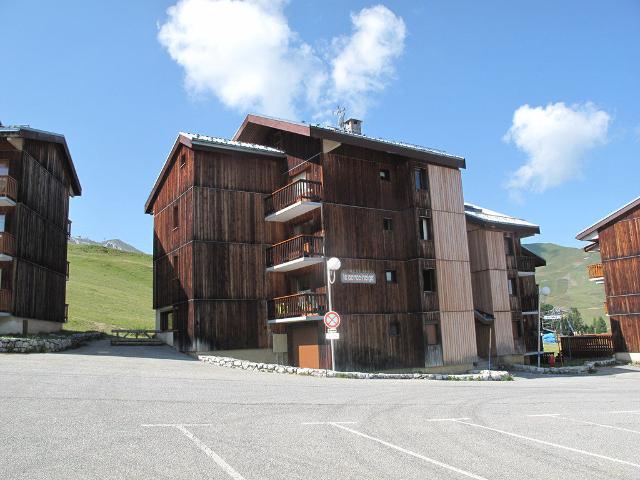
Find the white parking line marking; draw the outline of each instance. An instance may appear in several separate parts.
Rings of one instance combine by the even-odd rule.
[[[202,451],[208,456],[215,461],[218,466],[223,470],[232,478],[236,480],[244,480],[246,479],[232,467],[221,457],[217,454],[190,431],[185,426],[210,426],[213,424],[142,424],[142,427],[170,427],[175,428],[192,441]]]
[[[488,480],[488,479],[436,460],[424,456],[390,443],[378,438],[374,437],[337,423],[333,422],[329,422],[329,424],[341,429],[391,448],[406,454],[443,468],[457,473],[464,476],[478,480]]]
[[[555,417],[558,418],[576,423],[581,424],[591,425],[615,430],[633,433],[640,434],[640,431],[626,428],[603,424],[598,423],[584,420],[575,419],[567,417]]]
[[[562,415],[558,413],[549,413],[547,414],[539,414],[525,415],[528,417],[556,417]]]
[[[610,411],[606,413],[619,414],[629,414],[627,413],[636,414],[640,414],[640,410],[631,410],[627,411]]]
[[[599,454],[554,443],[529,437],[506,431],[478,424],[461,421],[455,421],[458,423],[495,432],[505,435],[557,448],[589,456],[627,465],[638,468],[640,468],[640,464],[638,464],[623,460]]]

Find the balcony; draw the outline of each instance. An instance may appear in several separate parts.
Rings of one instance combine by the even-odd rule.
[[[13,309],[12,306],[12,291],[7,289],[0,289],[0,316],[6,316],[11,314]]]
[[[294,218],[321,207],[322,191],[322,184],[319,182],[302,179],[289,184],[277,190],[265,199],[265,221],[286,222]]]
[[[535,295],[525,295],[520,298],[521,308],[522,313],[531,315],[532,314],[538,314],[538,297]]]
[[[323,251],[323,237],[307,235],[300,235],[274,245],[267,250],[267,260],[266,258],[267,271],[272,272],[286,272],[295,270],[319,263],[324,262]]]
[[[297,294],[275,298],[267,302],[268,318],[268,323],[282,323],[302,321],[323,320],[322,319],[327,310],[327,300],[325,294],[313,293],[299,293]]]
[[[535,264],[536,260],[534,257],[526,256],[518,256],[516,260],[517,264],[518,276],[522,277],[525,276],[530,276],[535,275],[535,268],[536,268]]]
[[[15,250],[16,246],[15,241],[15,237],[7,232],[0,232],[0,261],[11,261],[15,255]]]
[[[5,175],[0,177],[0,207],[10,207],[16,205],[17,197],[17,192],[18,188],[17,181],[12,177]]]
[[[589,280],[594,282],[600,284],[604,283],[604,278],[603,267],[602,263],[588,265],[587,270],[588,268],[588,276]]]

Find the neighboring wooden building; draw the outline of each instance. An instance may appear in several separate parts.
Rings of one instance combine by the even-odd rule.
[[[248,115],[232,141],[191,134],[180,134],[146,203],[146,213],[154,214],[154,307],[158,313],[158,326],[175,332],[172,342],[184,351],[214,350],[232,356],[273,361],[282,351],[290,364],[310,367],[327,366],[330,353],[321,318],[327,309],[325,259],[335,256],[343,262],[333,289],[333,308],[341,314],[340,340],[336,342],[336,368],[370,370],[421,367],[465,369],[478,359],[467,231],[460,170],[466,166],[463,158],[427,148],[362,136],[360,121],[351,119],[342,130]]]
[[[615,352],[619,359],[640,362],[640,196],[578,234],[576,239],[589,242],[584,251],[600,251],[602,263],[588,266],[589,280],[604,284],[606,296],[605,309],[610,320]]]
[[[81,188],[64,136],[23,126],[0,126],[0,333],[33,333],[58,331],[67,319],[66,282],[68,277],[67,244],[71,223],[68,218],[70,196],[81,195]]]
[[[465,207],[467,225],[476,326],[477,349],[480,358],[497,357],[506,361],[511,361],[515,358],[538,351],[538,306],[539,296],[535,276],[535,268],[546,265],[545,261],[521,244],[521,239],[540,233],[539,226],[529,222],[467,203]]]

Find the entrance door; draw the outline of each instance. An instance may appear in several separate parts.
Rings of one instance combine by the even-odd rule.
[[[293,365],[298,367],[307,368],[320,368],[320,353],[321,347],[318,343],[318,327],[315,322],[309,325],[291,326],[287,329],[291,339],[291,346],[290,351],[292,355]]]

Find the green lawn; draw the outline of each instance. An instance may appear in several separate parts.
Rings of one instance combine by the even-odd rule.
[[[69,245],[68,256],[70,263],[70,276],[67,288],[67,302],[69,306],[69,322],[64,326],[65,330],[81,331],[94,330],[110,332],[113,328],[131,328],[150,329],[155,327],[154,314],[152,307],[152,260],[151,255],[128,253],[93,245]]]

